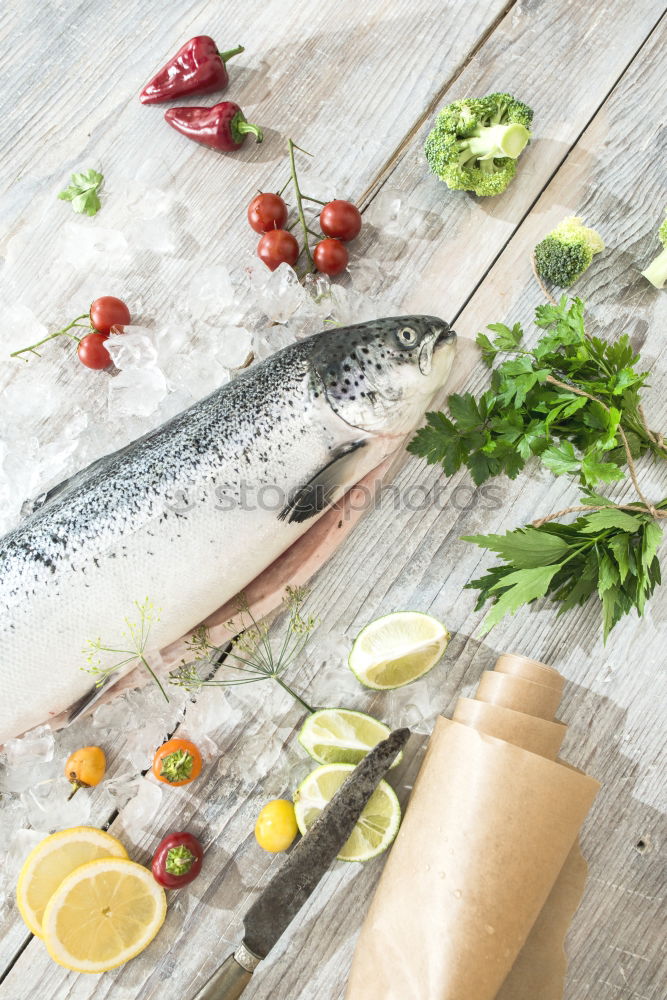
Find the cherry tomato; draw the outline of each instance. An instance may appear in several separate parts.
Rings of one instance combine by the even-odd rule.
[[[165,888],[173,889],[192,882],[198,875],[202,866],[203,850],[200,843],[193,835],[186,832],[175,832],[165,837],[160,843],[153,857],[151,867],[155,880]]]
[[[155,755],[152,767],[153,773],[158,780],[164,783],[178,786],[188,784],[200,775],[202,767],[202,760],[200,752],[194,743],[186,739],[174,738],[169,740],[158,749]]]
[[[90,309],[90,320],[92,326],[97,332],[108,335],[112,325],[118,324],[122,327],[131,322],[131,315],[128,306],[119,298],[112,296],[103,296],[92,302]]]
[[[327,238],[317,243],[314,248],[313,255],[314,262],[317,270],[331,276],[339,274],[346,268],[349,261],[349,256],[347,250],[343,244],[338,239]]]
[[[320,227],[326,236],[336,238],[346,242],[352,240],[359,234],[362,223],[362,217],[356,206],[350,202],[343,200],[333,200],[324,206],[320,214]]]
[[[104,345],[108,335],[97,332],[93,332],[83,337],[80,341],[77,348],[77,354],[82,364],[91,369],[97,370],[101,370],[111,366],[111,356]]]
[[[248,207],[247,214],[249,223],[252,229],[259,233],[264,233],[272,230],[283,229],[288,217],[288,211],[286,203],[280,195],[273,193],[261,193],[254,197]]]
[[[277,853],[287,850],[294,840],[298,831],[293,803],[287,800],[276,799],[271,801],[264,806],[258,817],[255,828],[255,835],[258,843],[263,849],[272,853]]]
[[[270,270],[275,270],[280,264],[285,262],[293,266],[297,261],[299,254],[299,248],[296,238],[289,232],[283,229],[276,229],[265,233],[260,240],[257,249],[257,254]]]
[[[70,799],[81,787],[92,787],[98,785],[104,777],[106,766],[106,758],[103,750],[97,746],[86,746],[72,753],[66,761],[64,772],[73,789],[69,796]]]

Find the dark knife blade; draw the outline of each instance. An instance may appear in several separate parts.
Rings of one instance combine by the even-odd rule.
[[[265,958],[318,884],[351,834],[360,815],[383,777],[409,738],[410,729],[398,729],[377,745],[357,766],[324,809],[308,833],[291,853],[245,916],[244,922],[245,932],[244,943],[258,958]]]
[[[322,812],[305,837],[301,840],[247,913],[244,920],[245,934],[243,942],[213,974],[196,995],[195,1000],[238,1000],[251,979],[256,967],[276,943],[318,884],[351,834],[358,819],[379,783],[409,738],[410,730],[406,728],[391,732],[389,737],[380,743],[359,763]]]

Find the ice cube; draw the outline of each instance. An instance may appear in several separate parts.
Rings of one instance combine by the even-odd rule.
[[[201,735],[206,735],[218,730],[231,731],[241,719],[242,714],[238,706],[234,706],[230,700],[228,688],[211,686],[202,688],[196,697],[196,701],[187,706],[185,716],[185,724],[195,739]]]
[[[109,380],[108,391],[109,416],[132,416],[147,417],[153,414],[167,393],[168,388],[166,378],[161,370],[155,367],[130,369],[121,372]]]
[[[256,359],[261,360],[268,357],[289,344],[294,342],[294,336],[292,331],[281,325],[274,325],[267,327],[263,327],[254,334],[253,341],[253,352]]]
[[[1,308],[2,320],[3,348],[6,354],[37,342],[45,337],[49,332],[46,326],[40,322],[32,311],[21,302],[7,303],[3,302]],[[35,355],[25,354],[23,358],[28,359]],[[14,359],[17,365],[21,363],[21,358]]]
[[[218,361],[230,369],[236,369],[245,365],[252,352],[252,335],[250,331],[242,327],[234,326],[227,326],[219,331],[216,352]]]
[[[50,761],[54,758],[55,743],[54,735],[49,725],[42,725],[28,732],[22,737],[9,740],[5,743],[4,750],[6,755],[8,767],[13,767],[43,763]]]
[[[114,364],[121,370],[156,367],[158,353],[153,333],[150,329],[137,326],[126,326],[123,334],[111,335],[106,342],[106,347]]]
[[[5,861],[5,870],[7,876],[13,883],[28,855],[35,846],[43,840],[43,833],[31,829],[24,828],[17,829],[9,841],[7,855]]]
[[[234,288],[228,271],[223,265],[211,265],[197,272],[190,285],[188,297],[188,306],[190,314],[197,319],[204,320],[209,319],[219,321],[222,315],[234,305]]]
[[[175,356],[170,363],[169,372],[175,371],[178,388],[185,389],[196,401],[229,381],[229,369],[219,362],[217,358],[206,357],[206,363],[202,364],[202,355],[198,353],[189,353]]]
[[[91,809],[91,796],[86,789],[80,789],[71,799],[67,798],[73,789],[64,775],[40,782],[22,792],[21,801],[25,807],[29,823],[34,829],[49,832],[85,824],[89,820]]]
[[[89,269],[101,265],[109,269],[124,267],[130,265],[131,257],[127,240],[121,231],[101,227],[88,221],[84,224],[71,221],[62,226],[58,253],[64,262],[80,270]]]
[[[402,224],[402,218],[405,214],[406,209],[403,203],[402,193],[397,189],[389,188],[384,186],[370,204],[364,215],[365,222],[381,230],[387,234],[396,234],[400,232]]]
[[[155,824],[160,808],[162,797],[162,792],[161,788],[154,779],[142,778],[137,784],[136,794],[128,801],[120,815],[121,822],[127,834],[134,840],[139,840],[141,832]]]
[[[352,260],[349,265],[350,281],[351,287],[358,292],[367,295],[380,288],[387,277],[386,272],[377,261],[366,257],[361,257]]]
[[[268,272],[268,277],[257,289],[257,303],[271,321],[277,323],[284,323],[300,308],[305,306],[308,296],[297,275],[293,268],[288,263],[282,263],[274,272]]]

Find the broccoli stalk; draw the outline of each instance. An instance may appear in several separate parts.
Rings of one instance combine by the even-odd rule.
[[[657,288],[662,289],[667,282],[667,213],[658,231],[658,236],[664,248],[662,252],[651,262],[645,270],[641,272],[643,276]]]
[[[510,95],[500,93],[481,98],[472,98],[454,102],[441,110],[425,144],[425,153],[432,170],[452,189],[472,191],[479,196],[492,196],[504,191],[516,173],[516,161],[530,139],[531,109]]]
[[[585,226],[580,217],[567,217],[539,243],[534,250],[535,264],[540,277],[562,288],[567,288],[583,274],[591,264],[594,255],[605,249],[605,245],[599,234],[594,230]]]

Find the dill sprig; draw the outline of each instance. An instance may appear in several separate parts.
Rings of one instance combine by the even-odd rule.
[[[193,692],[207,686],[229,687],[272,679],[277,683],[309,712],[314,710],[284,680],[282,675],[301,655],[318,621],[315,617],[302,615],[302,609],[307,593],[307,589],[287,587],[284,605],[289,617],[282,642],[273,644],[267,623],[256,620],[244,595],[239,598],[237,617],[226,625],[229,631],[238,634],[232,639],[230,651],[225,652],[224,675],[207,678],[202,675],[202,665],[210,668],[214,656],[224,651],[224,645],[218,646],[212,643],[207,629],[203,625],[194,631],[187,644],[192,660],[183,660],[179,667],[170,673],[170,682]]]
[[[87,641],[83,651],[86,658],[86,666],[81,667],[97,677],[96,686],[100,687],[108,681],[111,675],[129,663],[138,659],[151,675],[166,700],[170,701],[166,690],[147,660],[146,650],[152,625],[159,621],[159,612],[148,597],[141,602],[134,602],[138,615],[138,620],[134,621],[128,617],[124,619],[125,627],[120,633],[117,643],[112,645],[99,638]],[[106,661],[109,657],[102,658],[101,653],[116,654],[122,658],[109,665]]]

